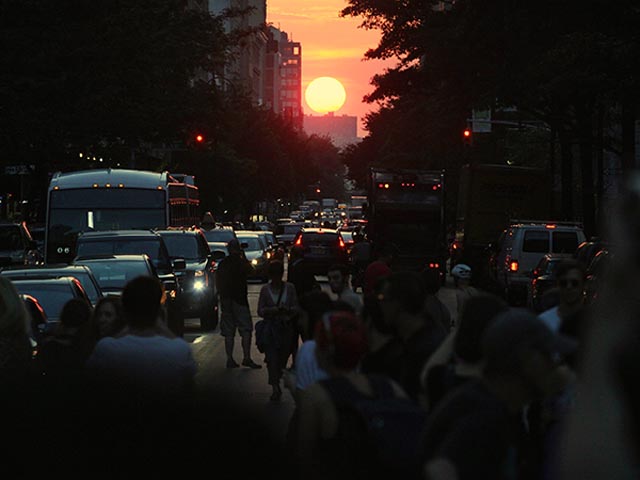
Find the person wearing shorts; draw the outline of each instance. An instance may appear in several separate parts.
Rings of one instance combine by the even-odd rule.
[[[240,336],[243,353],[242,365],[252,368],[262,368],[251,359],[251,348],[253,325],[248,301],[247,280],[248,275],[251,271],[251,266],[244,254],[239,242],[234,238],[228,244],[229,255],[222,260],[217,270],[217,283],[221,306],[221,321],[220,326],[221,334],[225,339],[225,348],[227,359],[226,368],[236,368],[240,366],[233,358],[236,331]]]

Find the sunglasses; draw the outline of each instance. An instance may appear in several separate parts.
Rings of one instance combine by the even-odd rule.
[[[563,288],[573,287],[573,288],[577,287],[581,285],[581,281],[580,281],[576,279],[559,279],[558,282],[559,286]]]

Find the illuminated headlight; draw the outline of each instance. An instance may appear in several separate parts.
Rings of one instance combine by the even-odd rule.
[[[196,277],[200,277],[204,276],[204,273],[206,273],[202,270],[198,270],[194,272],[194,276]]]
[[[201,280],[198,280],[193,283],[193,289],[197,291],[203,290],[205,287],[205,282]]]
[[[259,262],[258,263],[258,259],[253,259],[252,261],[251,259],[251,263],[253,266],[257,266]]]
[[[271,252],[266,252],[265,255],[267,259],[271,258],[272,254]]]

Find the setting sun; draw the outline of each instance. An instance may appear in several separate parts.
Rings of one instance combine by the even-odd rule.
[[[305,91],[305,99],[308,106],[317,113],[323,113],[334,112],[340,109],[344,104],[346,100],[346,92],[342,84],[336,79],[332,77],[318,77],[309,83]]]

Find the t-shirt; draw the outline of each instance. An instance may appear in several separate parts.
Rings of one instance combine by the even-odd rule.
[[[376,284],[380,279],[390,275],[392,272],[390,266],[386,263],[380,260],[377,260],[373,262],[366,268],[364,276],[364,286],[363,291],[365,296],[371,295],[375,292]]]
[[[561,324],[561,316],[560,318],[558,307],[554,307],[541,313],[538,317],[544,323],[554,332],[558,332]]]
[[[490,479],[495,480],[515,480],[519,478],[518,441],[522,425],[518,416],[511,414],[504,403],[488,391],[481,381],[470,380],[446,395],[431,413],[426,425],[423,446],[426,461],[438,458],[445,458],[455,466],[458,480]]]
[[[363,305],[363,301],[360,295],[356,293],[350,288],[348,286],[343,289],[343,291],[338,295],[338,299],[348,304],[354,308],[355,313],[359,315],[362,313]]]
[[[117,385],[134,389],[138,392],[154,394],[159,393],[166,396],[181,395],[188,392],[191,387],[197,368],[192,352],[190,344],[181,338],[170,338],[162,336],[153,336],[145,337],[133,335],[127,335],[119,338],[106,337],[98,341],[85,367],[99,383],[113,382]]]
[[[247,261],[243,258],[237,255],[229,255],[222,260],[218,266],[216,279],[217,281],[217,287],[220,297],[233,299],[237,303],[243,305],[248,305],[248,298],[247,275],[249,267]]]
[[[296,385],[298,389],[304,390],[310,385],[329,377],[327,373],[318,364],[316,356],[316,340],[309,340],[302,343],[297,352],[295,361]]]

